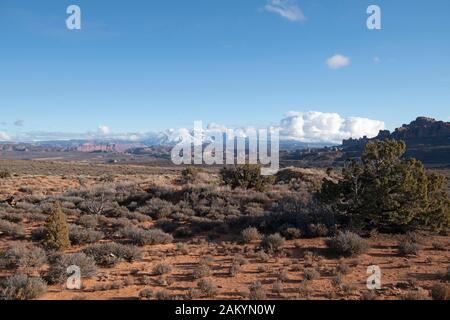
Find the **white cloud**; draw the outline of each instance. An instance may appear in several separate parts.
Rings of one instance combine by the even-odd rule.
[[[350,58],[339,54],[337,54],[327,59],[327,61],[326,62],[329,68],[334,69],[339,69],[350,65]]]
[[[291,140],[303,142],[318,142],[334,144],[340,144],[343,139],[354,138],[359,138],[364,136],[373,137],[386,127],[384,123],[380,121],[357,117],[351,117],[345,118],[336,113],[313,112],[315,111],[305,112],[292,111],[286,114],[279,124],[280,134],[280,140]],[[106,126],[100,126],[96,131],[91,131],[83,133],[57,132],[20,132],[11,139],[6,133],[0,132],[0,141],[9,140],[28,142],[33,141],[89,140],[98,140],[129,141],[134,142],[145,141],[151,144],[160,145],[172,145],[182,141],[194,141],[193,133],[193,127],[173,129],[157,132],[136,132],[114,133]],[[237,128],[227,127],[223,124],[211,123],[203,128],[199,137],[208,141],[210,137],[219,132],[223,132],[227,128],[233,129],[235,136],[242,137],[251,137],[258,128],[249,126]]]
[[[270,12],[275,13],[288,20],[293,21],[297,21],[302,22],[306,21],[306,17],[300,8],[294,0],[269,0],[265,7],[264,7],[266,11]]]
[[[0,132],[0,141],[9,141],[11,139],[8,134],[7,134],[4,132]]]
[[[100,125],[98,128],[98,133],[101,135],[109,135],[111,132],[109,127],[104,125]]]
[[[327,113],[310,111],[306,113],[293,111],[286,114],[285,118],[281,120],[280,129],[280,135],[282,139],[306,142],[322,142],[341,143],[343,139],[354,138],[359,138],[365,136],[372,137],[376,136],[379,132],[385,128],[384,122],[364,118],[354,117],[344,118],[336,113]]]

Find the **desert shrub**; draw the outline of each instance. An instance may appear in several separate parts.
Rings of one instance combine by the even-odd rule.
[[[47,235],[47,231],[46,227],[38,227],[34,229],[33,229],[31,233],[31,237],[33,241],[39,241],[37,242],[43,241],[46,239]]]
[[[398,244],[398,250],[399,254],[403,256],[414,255],[418,255],[420,248],[418,244],[414,242],[410,241],[400,241]]]
[[[263,250],[259,251],[256,255],[256,258],[261,262],[268,262],[270,260],[270,256],[265,252]]]
[[[206,279],[202,279],[198,282],[197,286],[203,294],[210,298],[214,297],[217,294],[218,290],[217,285],[216,285],[211,281]]]
[[[341,284],[342,285],[344,278],[344,276],[340,273],[336,274],[331,280],[331,285],[332,283],[333,287],[340,288]]]
[[[97,231],[93,229],[87,229],[74,225],[70,225],[69,228],[69,237],[72,244],[77,244],[75,245],[84,244],[88,244],[95,243],[104,238],[104,233],[100,231]]]
[[[22,221],[23,219],[21,215],[17,215],[16,213],[2,212],[0,212],[0,220],[5,220],[14,223],[18,223]]]
[[[98,217],[94,215],[83,215],[78,219],[77,224],[78,224],[87,228],[96,228],[98,225]]]
[[[40,268],[46,261],[46,255],[44,251],[40,248],[36,247],[32,245],[25,245],[20,243],[16,243],[11,246],[8,250],[0,254],[0,267],[11,269],[23,269]]]
[[[140,259],[142,255],[142,251],[138,248],[134,246],[128,245],[124,245],[112,242],[108,242],[110,243],[96,244],[92,245],[83,250],[85,254],[93,258],[98,265],[112,266],[119,262],[119,261],[124,260],[128,262],[132,262]]]
[[[240,264],[236,262],[233,262],[231,266],[230,267],[229,272],[230,276],[235,277],[241,270],[242,269]]]
[[[202,265],[206,265],[211,266],[214,262],[214,257],[211,255],[203,255],[199,260],[199,264]]]
[[[409,291],[403,294],[401,297],[402,300],[430,300],[429,292],[423,289],[419,288],[419,290],[415,291]]]
[[[245,243],[249,243],[253,241],[260,240],[261,238],[261,236],[257,228],[251,227],[244,229],[241,233],[241,238],[244,244]]]
[[[243,256],[240,254],[236,254],[233,259],[233,262],[239,264],[241,266],[243,265],[248,264],[248,260]]]
[[[10,171],[6,169],[2,169],[4,170],[0,170],[0,179],[4,179],[12,177],[12,175]]]
[[[170,264],[164,263],[158,263],[153,269],[153,273],[157,275],[162,275],[170,273],[172,270],[172,268]]]
[[[279,280],[278,280],[274,282],[272,288],[272,292],[279,295],[280,294],[283,292],[283,282]]]
[[[247,164],[245,165],[230,167],[224,167],[220,172],[221,177],[224,183],[234,189],[238,188],[247,189],[254,189],[258,191],[263,191],[270,185],[274,183],[274,177],[262,176],[261,173],[261,166],[257,165],[251,165]]]
[[[152,221],[152,218],[148,216],[138,212],[130,212],[126,214],[126,218],[130,219],[131,220],[135,220],[142,223],[143,222],[148,222]]]
[[[155,297],[158,300],[169,300],[170,298],[170,292],[166,290],[161,290],[156,292]]]
[[[193,274],[193,278],[196,279],[200,279],[208,276],[211,274],[211,270],[209,266],[205,264],[200,264],[194,269]]]
[[[189,166],[182,170],[181,175],[181,182],[185,184],[192,183],[196,182],[198,176],[201,171],[200,169],[193,166]]]
[[[282,282],[284,282],[288,280],[289,278],[289,274],[287,269],[280,269],[276,275],[277,279]]]
[[[311,237],[325,237],[328,235],[329,231],[326,225],[319,223],[317,224],[309,224],[308,227],[308,236]]]
[[[187,293],[187,298],[192,300],[193,299],[197,299],[201,297],[201,291],[199,289],[195,288],[190,288]]]
[[[180,254],[187,255],[189,252],[189,246],[184,243],[177,243],[176,245],[176,249]]]
[[[264,237],[261,243],[261,246],[265,251],[270,252],[277,252],[281,249],[285,242],[285,240],[280,234],[276,233],[275,234],[269,235]]]
[[[369,230],[375,228],[384,232],[402,232],[418,228],[422,226],[431,226],[438,230],[450,227],[450,201],[447,193],[443,190],[444,178],[436,174],[427,172],[422,163],[413,158],[407,159],[403,158],[407,145],[402,141],[387,139],[383,141],[371,141],[366,145],[361,157],[361,161],[353,160],[347,163],[342,173],[343,179],[337,182],[328,180],[323,184],[320,197],[324,202],[330,204],[338,215],[342,224],[350,224],[354,227]]]
[[[301,230],[297,228],[291,227],[287,227],[286,229],[282,231],[283,236],[287,239],[289,240],[298,239],[301,237]]]
[[[447,270],[446,274],[445,271],[443,277],[444,279],[445,280],[450,281],[450,267],[448,267]]]
[[[339,232],[336,236],[332,238],[327,240],[326,243],[331,252],[343,256],[355,256],[366,252],[369,248],[368,242],[356,234],[348,231],[344,232]]]
[[[45,282],[40,278],[32,278],[26,275],[22,274],[17,274],[3,280],[0,284],[0,300],[31,300],[37,298],[47,291],[47,286]]]
[[[368,301],[378,300],[377,299],[377,294],[375,290],[367,290],[363,292],[362,292],[361,296],[361,300]]]
[[[304,271],[304,275],[306,280],[314,280],[319,278],[320,276],[320,274],[316,269],[312,268],[305,268]]]
[[[145,206],[140,207],[139,211],[150,216],[154,219],[160,219],[167,218],[173,211],[173,205],[171,202],[158,198],[160,197],[156,197],[151,199],[146,202]]]
[[[23,227],[21,225],[4,220],[0,220],[0,237],[2,234],[16,238],[21,238],[25,236],[25,231]]]
[[[445,244],[438,242],[434,242],[432,245],[433,249],[439,251],[445,251],[446,249],[446,248]]]
[[[335,272],[336,274],[340,274],[345,275],[349,273],[350,269],[350,267],[348,265],[344,264],[340,263],[342,264],[339,264],[336,268]]]
[[[139,292],[139,298],[142,299],[151,299],[153,297],[153,293],[154,294],[152,289],[148,288],[144,289]]]
[[[433,286],[431,290],[431,295],[434,301],[435,300],[450,300],[450,286],[445,284],[436,284],[438,285]]]
[[[192,235],[192,232],[190,228],[186,226],[182,226],[175,229],[174,234],[177,237],[184,238],[188,237]]]
[[[82,253],[64,254],[55,254],[49,258],[49,268],[46,275],[46,280],[52,284],[65,282],[70,275],[67,272],[67,268],[71,266],[76,266],[80,268],[82,278],[91,278],[97,274],[97,267],[95,261],[92,257],[88,256],[81,252]]]
[[[44,242],[48,248],[60,251],[64,251],[70,247],[69,230],[67,222],[66,216],[62,210],[60,204],[55,204],[55,205],[47,221],[46,228],[46,238]]]
[[[256,281],[249,286],[249,298],[252,300],[262,300],[266,298],[266,294],[264,290],[260,281]]]
[[[119,230],[123,237],[127,238],[134,244],[142,246],[146,245],[165,244],[173,242],[173,237],[169,234],[166,233],[159,229],[146,230],[135,227],[129,226]]]

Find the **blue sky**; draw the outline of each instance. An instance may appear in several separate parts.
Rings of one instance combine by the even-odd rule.
[[[384,121],[387,128],[392,129],[423,115],[449,121],[450,84],[450,0],[371,0],[291,0],[285,4],[301,16],[291,20],[267,8],[277,0],[178,0],[162,1],[148,0],[116,1],[96,0],[19,0],[1,0],[0,5],[0,131],[9,136],[31,131],[65,132],[95,131],[101,124],[116,132],[158,131],[168,128],[192,127],[194,119],[236,126],[278,125],[288,111],[314,111],[338,113],[342,118],[361,117]],[[79,5],[82,12],[82,30],[70,31],[65,27],[66,9],[69,4]],[[367,30],[366,25],[366,10],[369,4],[378,4],[382,10],[382,30]],[[332,70],[325,61],[338,54],[348,57],[350,65]]]

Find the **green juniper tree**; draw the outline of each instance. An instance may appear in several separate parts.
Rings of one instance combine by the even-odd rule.
[[[402,158],[406,150],[405,142],[387,139],[383,141],[371,141],[366,146],[360,161],[354,160],[347,163],[342,173],[344,178],[337,183],[330,181],[325,181],[320,194],[322,200],[332,205],[341,219],[341,222],[355,228],[368,229],[376,229],[386,232],[401,232],[423,226],[430,226],[436,229],[448,228],[450,224],[449,197],[442,189],[444,181],[442,176],[427,172],[422,163],[413,158],[407,159]]]
[[[59,251],[64,251],[70,247],[69,232],[66,216],[62,210],[60,203],[56,203],[47,221],[46,227],[46,231],[45,246],[51,249]]]

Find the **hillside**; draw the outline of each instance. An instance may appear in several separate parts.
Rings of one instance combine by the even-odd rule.
[[[347,156],[356,156],[361,152],[368,141],[373,140],[382,140],[387,138],[406,141],[407,151],[405,156],[409,157],[413,157],[429,165],[442,165],[446,166],[450,165],[450,122],[438,121],[434,119],[426,117],[419,117],[409,124],[405,124],[391,133],[387,130],[381,131],[375,138],[369,139],[366,137],[359,139],[352,139],[344,140],[342,146]]]

